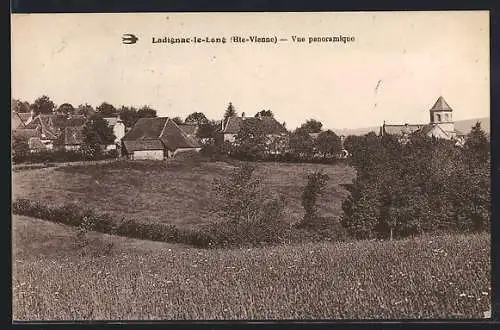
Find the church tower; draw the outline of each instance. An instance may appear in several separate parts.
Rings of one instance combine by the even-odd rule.
[[[454,138],[456,134],[454,122],[452,116],[452,109],[447,103],[441,95],[434,105],[430,110],[430,124],[435,125],[439,125],[450,137]]]

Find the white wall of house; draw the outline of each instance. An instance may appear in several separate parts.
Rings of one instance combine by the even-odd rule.
[[[124,136],[125,134],[125,125],[121,122],[117,122],[113,127],[113,132],[116,138],[115,141],[115,143],[119,143]]]
[[[224,141],[227,141],[232,143],[235,142],[236,134],[231,134],[225,133],[224,136]]]
[[[164,151],[162,150],[137,150],[139,151],[134,151],[132,155],[132,159],[137,160],[163,160],[164,158]]]
[[[80,145],[65,145],[64,148],[67,151],[76,151],[80,149]]]
[[[45,146],[48,150],[53,150],[54,148],[53,141],[51,140],[44,140],[42,139],[41,141]]]

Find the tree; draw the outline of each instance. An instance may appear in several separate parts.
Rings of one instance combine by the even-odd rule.
[[[314,143],[313,139],[305,129],[299,128],[290,134],[289,141],[289,146],[291,151],[295,158],[300,159],[310,159],[314,152]]]
[[[94,157],[102,152],[102,147],[106,145],[113,144],[116,138],[113,132],[113,128],[109,126],[107,122],[101,114],[93,115],[85,125],[83,129],[83,137],[84,135],[83,144],[84,150],[88,153],[90,157]]]
[[[174,123],[176,123],[178,125],[182,125],[184,123],[182,119],[182,118],[177,116],[178,117],[176,117],[171,118]]]
[[[262,184],[261,179],[253,177],[254,167],[246,163],[221,177],[214,179],[214,192],[211,207],[212,213],[217,220],[210,231],[213,243],[219,245],[259,245],[263,243],[278,243],[282,241],[283,235],[287,232],[288,224],[284,218],[284,212],[286,201],[283,195],[272,193]]]
[[[318,152],[322,153],[324,160],[329,156],[334,157],[340,154],[341,148],[341,141],[339,137],[331,130],[326,130],[328,131],[321,132],[318,137],[315,141],[316,148]]]
[[[237,115],[237,113],[232,103],[230,101],[229,104],[224,114],[223,122],[224,124],[224,128],[227,123],[228,119],[232,117],[236,117]]]
[[[263,110],[259,111],[259,112],[255,114],[255,117],[273,117],[274,119],[274,115],[272,111],[270,110]]]
[[[194,112],[187,116],[184,122],[187,124],[193,125],[196,124],[196,125],[200,125],[208,123],[209,120],[207,118],[203,113],[199,112]]]
[[[12,134],[12,151],[14,158],[25,156],[29,152],[29,148],[28,139],[19,136],[14,134],[13,136]]]
[[[320,171],[315,171],[307,176],[308,181],[306,186],[304,188],[302,195],[302,205],[305,211],[304,217],[301,226],[311,226],[318,217],[318,210],[317,201],[319,196],[324,193],[329,177],[328,175]]]
[[[208,121],[208,122],[200,124],[196,133],[196,136],[201,139],[214,139],[216,138],[216,134],[219,128],[219,123],[215,121]]]
[[[117,115],[117,111],[115,107],[112,105],[106,102],[104,102],[96,108],[97,112],[104,118],[109,117],[114,117]]]
[[[152,118],[157,117],[157,111],[148,106],[142,106],[137,112],[139,118]]]
[[[29,102],[24,101],[24,102],[17,99],[13,99],[11,104],[11,108],[13,112],[22,113],[28,113],[31,111],[31,107],[29,103]]]
[[[482,130],[480,122],[477,122],[472,128],[466,138],[464,146],[465,151],[471,161],[477,161],[483,163],[487,161],[490,157],[490,147],[486,133]]]
[[[308,132],[309,133],[317,133],[321,132],[323,124],[320,122],[314,119],[310,119],[303,123],[300,128]]]
[[[239,222],[245,219],[256,215],[261,206],[254,202],[258,199],[259,193],[260,179],[252,177],[255,167],[248,163],[244,163],[241,167],[235,169],[225,178],[214,180],[214,189],[216,193],[214,203],[213,212],[221,217],[229,220],[232,222]]]
[[[264,131],[262,126],[258,120],[244,120],[239,131],[235,138],[235,148],[236,153],[248,160],[255,159],[261,159],[263,158],[267,148],[267,137]]]
[[[138,112],[136,108],[132,107],[122,106],[118,111],[119,116],[121,120],[122,120],[125,127],[129,128],[133,127],[139,118]]]
[[[62,103],[64,104],[60,105],[56,111],[56,113],[66,116],[67,116],[71,115],[75,113],[75,110],[73,106],[69,103]]]
[[[44,95],[36,99],[32,105],[32,111],[33,109],[35,115],[42,114],[52,114],[56,106],[55,104],[48,96]]]
[[[90,105],[86,103],[84,104],[80,104],[76,110],[75,113],[78,115],[82,115],[88,118],[95,114],[96,112],[96,110]]]

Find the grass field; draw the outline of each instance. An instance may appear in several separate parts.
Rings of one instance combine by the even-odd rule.
[[[350,243],[324,243],[236,250],[201,250],[178,245],[136,240],[94,233],[89,234],[90,244],[84,249],[76,247],[74,228],[30,218],[14,216],[13,227],[13,318],[26,320],[121,319],[269,319],[416,318],[481,318],[490,305],[490,242],[489,235],[447,236],[387,242],[365,241]]]
[[[213,163],[209,162],[192,163],[176,161],[168,162],[138,162],[123,161],[95,165],[37,169],[13,172],[13,199],[26,198],[52,204],[76,203],[85,207],[112,214],[117,218],[121,218],[168,223],[183,226],[196,225],[207,221],[209,217],[211,186],[214,178],[225,176],[235,167],[230,164],[222,162]],[[351,182],[355,175],[354,171],[351,167],[314,164],[290,164],[258,163],[255,175],[262,177],[265,185],[274,191],[284,193],[288,199],[288,217],[292,223],[299,221],[303,215],[300,199],[301,192],[306,183],[306,174],[316,169],[322,169],[331,177],[322,203],[321,215],[325,217],[338,217],[341,213],[341,202],[347,192],[339,185]]]
[[[139,240],[88,232],[89,244],[83,248],[76,245],[76,228],[16,215],[13,220],[13,318],[25,320],[122,319],[320,319],[427,318],[481,318],[490,307],[490,240],[488,234],[427,237],[397,241],[367,241],[335,243],[309,243],[250,249],[201,249],[180,245]],[[38,168],[13,172],[13,198],[28,198],[50,204],[77,203],[83,207],[141,221],[148,220],[186,226],[201,224],[209,220],[210,188],[213,178],[227,174],[234,167],[228,163],[138,162],[123,161],[96,165]],[[354,179],[354,171],[346,166],[258,163],[256,173],[269,188],[286,194],[288,199],[287,214],[292,223],[302,218],[300,195],[308,172],[321,168],[331,177],[322,201],[321,216],[336,217],[341,214],[341,202],[347,192],[340,186]]]

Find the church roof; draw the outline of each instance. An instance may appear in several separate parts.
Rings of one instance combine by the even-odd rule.
[[[421,129],[426,125],[422,124],[408,124],[400,125],[388,124],[384,124],[382,127],[382,134],[398,135],[409,134],[410,134]]]
[[[444,99],[441,95],[437,100],[433,107],[429,110],[432,111],[452,111],[452,109]]]

